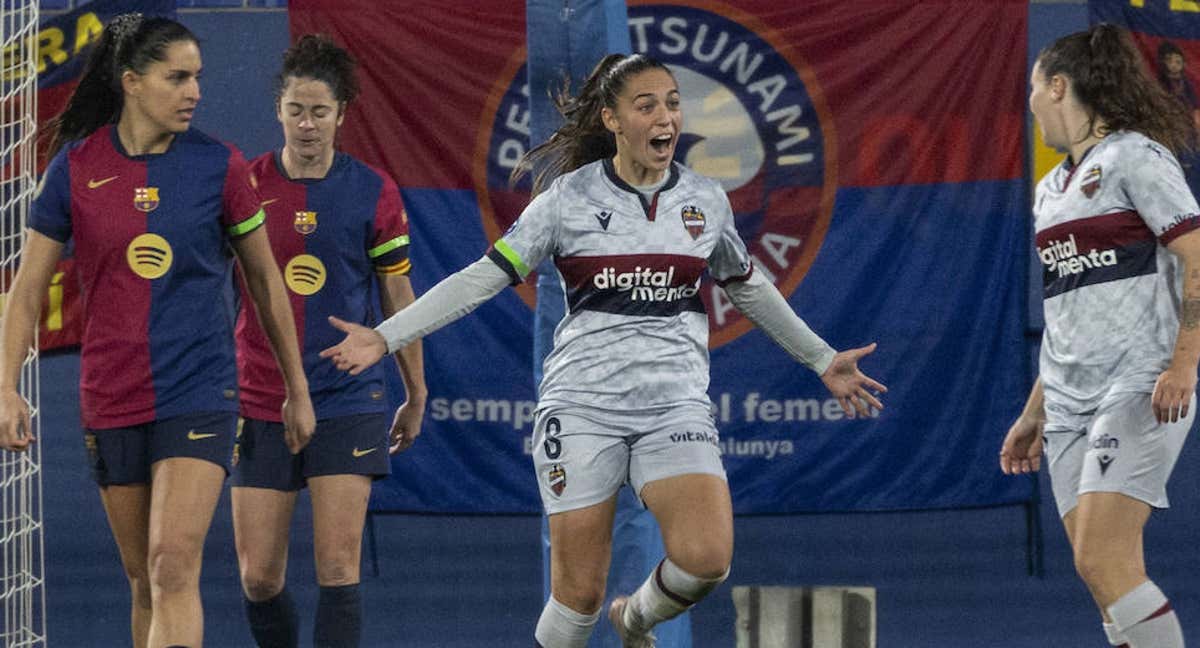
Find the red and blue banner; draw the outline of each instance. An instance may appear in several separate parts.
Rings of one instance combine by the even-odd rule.
[[[877,341],[880,349],[862,363],[864,370],[890,386],[886,409],[867,419],[848,420],[817,378],[744,320],[713,283],[702,287],[711,327],[712,399],[737,513],[756,513],[961,507],[1013,503],[1033,498],[1032,480],[1002,476],[996,463],[1000,441],[1030,388],[1024,288],[1029,246],[1029,189],[1024,162],[1026,1],[976,2],[968,12],[943,2],[801,3],[747,0],[731,5],[703,0],[630,3],[627,20],[632,47],[671,65],[685,98],[681,161],[724,184],[757,269],[771,279],[813,328],[839,349]],[[411,217],[413,278],[420,292],[478,258],[528,202],[528,185],[508,186],[507,174],[529,144],[529,94],[548,91],[527,84],[524,0],[382,4],[367,0],[292,0],[289,10],[292,33],[326,32],[350,49],[360,62],[363,93],[346,118],[341,141],[349,152],[394,174]],[[538,512],[540,508],[529,453],[535,395],[531,365],[533,282],[503,294],[425,340],[430,403],[422,442],[394,460],[394,475],[375,488],[374,510],[461,512]]]

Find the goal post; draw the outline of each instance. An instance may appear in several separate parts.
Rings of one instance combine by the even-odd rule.
[[[37,183],[37,92],[38,0],[4,0],[0,15],[0,203],[3,207],[0,225],[0,298],[7,295],[15,273],[23,241],[24,226]],[[46,634],[41,462],[40,443],[34,443],[25,453],[0,452],[0,600],[4,615],[0,631],[0,644],[8,648],[46,646]],[[34,437],[40,438],[39,366],[35,343],[21,370],[20,394],[30,405]]]

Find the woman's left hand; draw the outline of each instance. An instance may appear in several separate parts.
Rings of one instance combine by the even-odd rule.
[[[316,422],[315,415],[311,399],[307,393],[303,393],[298,397],[285,399],[282,410],[285,443],[292,454],[298,454],[310,441],[315,431]]]
[[[415,402],[411,398],[402,405],[396,411],[390,432],[390,441],[389,454],[395,454],[407,450],[421,433],[421,425],[424,413],[424,402]]]

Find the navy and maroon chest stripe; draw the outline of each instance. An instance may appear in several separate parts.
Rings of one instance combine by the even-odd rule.
[[[700,279],[707,263],[701,258],[683,255],[654,254],[556,257],[555,262],[565,281],[569,311],[589,310],[623,315],[669,317],[687,311],[705,313],[705,308],[699,295]]]
[[[1123,211],[1063,223],[1037,233],[1038,254],[1043,266],[1043,298],[1050,298],[1081,287],[1157,273],[1157,239],[1136,211]]]

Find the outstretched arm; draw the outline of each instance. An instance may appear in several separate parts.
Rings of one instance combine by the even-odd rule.
[[[331,359],[339,369],[356,375],[377,362],[387,353],[394,353],[418,339],[465,315],[498,293],[510,283],[510,276],[486,256],[441,281],[409,306],[401,310],[373,329],[330,317],[330,323],[348,335],[342,342],[321,352],[321,357]]]
[[[817,373],[850,418],[860,415],[869,416],[871,406],[881,410],[883,406],[876,394],[888,391],[885,386],[862,373],[857,366],[857,360],[875,350],[875,344],[838,353],[815,333],[795,313],[777,289],[759,273],[754,272],[744,281],[730,282],[723,287],[734,306],[793,357]]]

